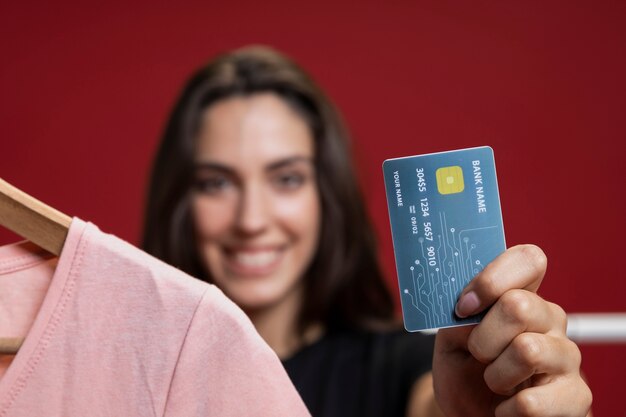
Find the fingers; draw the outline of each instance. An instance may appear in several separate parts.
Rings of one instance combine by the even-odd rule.
[[[574,343],[565,338],[533,333],[523,333],[516,337],[498,358],[485,369],[484,380],[491,391],[501,395],[512,395],[520,385],[535,375],[542,375],[546,379],[542,382],[548,383],[552,380],[568,373],[578,373],[581,359],[579,350]]]
[[[533,245],[522,245],[511,248],[491,262],[463,291],[456,306],[456,313],[460,318],[476,314],[492,306],[480,323],[469,332],[441,333],[443,341],[438,346],[443,350],[451,350],[467,336],[467,349],[477,365],[482,363],[484,371],[482,376],[494,399],[503,400],[496,409],[496,416],[549,416],[554,415],[585,416],[591,404],[591,392],[580,375],[580,352],[577,346],[566,337],[566,315],[562,308],[544,300],[535,293],[545,275],[547,260],[542,250]]]
[[[474,326],[460,326],[462,327],[444,328],[438,329],[436,340],[435,338],[436,350],[446,354],[460,350],[467,351],[466,347],[469,336],[474,329]]]
[[[496,359],[517,336],[525,332],[542,333],[565,336],[567,321],[565,312],[557,305],[544,300],[534,293],[524,290],[510,290],[503,294],[488,312],[479,325],[474,328],[468,339],[468,349],[475,358],[484,363],[489,363]]]
[[[529,290],[514,289],[504,292],[479,324],[474,327],[467,340],[467,347],[471,355],[479,361],[487,365],[482,378],[491,392],[509,398],[502,402],[496,410],[496,416],[537,416],[564,415],[585,415],[591,404],[591,393],[579,373],[581,358],[579,348],[566,337],[566,314],[558,305],[548,302]]]
[[[524,389],[500,404],[495,411],[496,417],[539,416],[543,417],[560,416],[583,417],[587,415],[592,402],[592,395],[590,390],[577,374],[561,378],[548,385]]]
[[[520,245],[511,248],[489,263],[485,269],[469,283],[462,293],[456,306],[456,314],[460,317],[466,317],[478,313],[492,304],[503,294],[508,290],[517,288],[532,291],[536,291],[544,277],[547,265],[547,258],[541,249],[533,245]]]

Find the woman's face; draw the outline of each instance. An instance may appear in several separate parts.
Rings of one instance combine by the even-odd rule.
[[[314,142],[308,124],[283,99],[272,93],[260,93],[254,95],[224,99],[210,106],[204,113],[196,147],[196,184],[192,207],[200,255],[215,282],[225,293],[245,310],[251,311],[268,307],[290,300],[299,301],[303,276],[317,249],[321,212],[314,165]]]

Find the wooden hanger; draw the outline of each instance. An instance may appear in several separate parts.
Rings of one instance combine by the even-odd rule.
[[[0,225],[8,229],[52,253],[59,256],[67,236],[72,218],[50,207],[11,185],[0,177]],[[15,354],[23,342],[23,338],[0,338],[0,354]]]

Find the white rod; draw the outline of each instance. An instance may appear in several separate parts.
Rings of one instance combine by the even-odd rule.
[[[567,335],[574,341],[578,343],[626,343],[626,313],[581,313],[577,314],[568,314],[568,322]]]
[[[567,335],[575,342],[580,344],[599,343],[607,343],[626,344],[626,313],[577,313],[568,315]],[[437,329],[423,331],[423,333],[432,334],[436,333]]]

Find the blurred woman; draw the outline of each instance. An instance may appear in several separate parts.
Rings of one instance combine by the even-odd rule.
[[[493,262],[465,289],[456,308],[459,315],[468,316],[496,303],[479,326],[439,331],[434,352],[436,404],[430,367],[433,362],[433,338],[401,331],[394,321],[393,304],[377,262],[375,241],[351,161],[348,137],[336,109],[306,73],[291,60],[270,48],[248,47],[218,57],[191,77],[172,112],[154,165],[149,192],[143,245],[145,250],[192,275],[218,286],[248,314],[260,334],[279,356],[313,416],[440,415],[442,409],[449,415],[471,415],[497,412],[509,415],[585,415],[591,401],[589,390],[579,377],[579,351],[565,336],[565,316],[560,308],[543,300],[534,293],[545,273],[545,258],[541,250],[531,245],[512,248]]]

